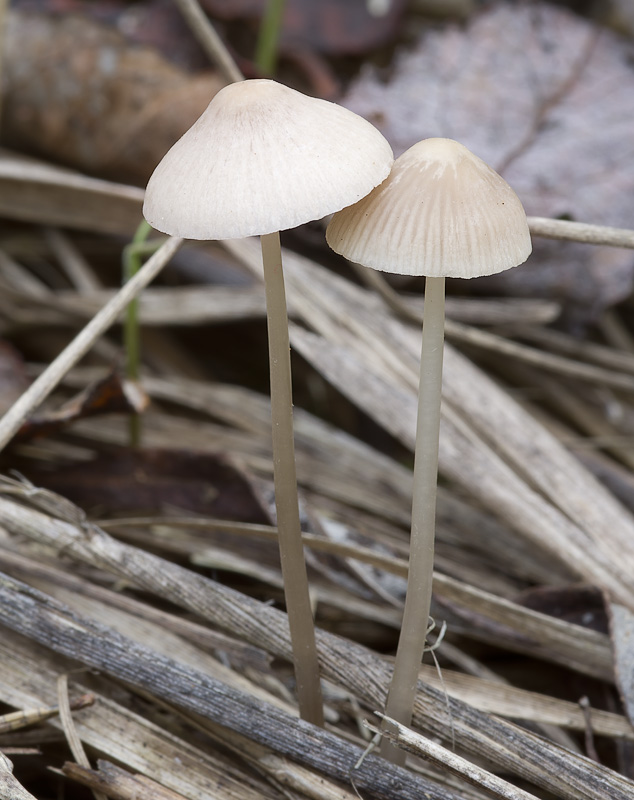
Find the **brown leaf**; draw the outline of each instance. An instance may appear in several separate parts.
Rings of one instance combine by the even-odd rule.
[[[191,126],[223,84],[214,73],[192,76],[169,63],[151,49],[131,46],[117,32],[105,26],[74,15],[56,17],[18,12],[10,12],[6,38],[6,71],[2,134],[4,143],[101,176],[143,184],[169,147]]]
[[[239,471],[219,454],[196,454],[183,451],[150,449],[139,450],[113,449],[110,453],[104,454],[89,462],[35,475],[30,471],[28,477],[33,483],[62,495],[85,509],[99,507],[100,514],[107,515],[133,510],[160,511],[170,507],[224,519],[234,519],[249,522],[264,522],[265,518],[249,486]]]
[[[549,4],[500,4],[474,18],[466,29],[455,26],[425,32],[414,51],[401,54],[387,83],[375,72],[365,72],[352,87],[344,103],[376,123],[391,142],[397,155],[422,138],[440,136],[458,139],[502,173],[518,193],[529,213],[632,228],[631,198],[634,191],[634,164],[631,145],[634,127],[634,82],[627,44],[609,31],[601,31],[585,20]],[[572,301],[581,317],[586,319],[626,296],[633,286],[634,260],[630,251],[536,240],[529,266],[461,287],[461,291],[503,289],[513,294],[536,295]]]
[[[78,419],[113,413],[140,413],[147,407],[149,400],[141,388],[137,385],[123,379],[121,375],[116,371],[93,383],[57,410],[47,412],[24,422],[17,435],[20,440],[53,434]]]

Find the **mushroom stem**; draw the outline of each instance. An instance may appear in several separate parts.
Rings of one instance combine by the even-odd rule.
[[[440,417],[444,336],[445,298],[445,277],[427,277],[425,293],[414,471],[414,484],[408,577],[404,612],[392,678],[386,705],[386,715],[405,725],[410,725],[419,671],[423,655],[431,602],[433,570]],[[384,739],[381,748],[382,755],[395,763],[404,763],[406,754]]]
[[[279,232],[261,236],[268,328],[274,477],[279,546],[286,604],[290,630],[300,715],[304,720],[323,726],[323,709],[313,617],[310,604],[307,573],[301,535],[293,438],[292,394],[289,334]]]

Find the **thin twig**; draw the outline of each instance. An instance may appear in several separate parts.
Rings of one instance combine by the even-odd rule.
[[[147,261],[143,267],[95,316],[18,400],[13,405],[0,421],[0,449],[4,448],[28,416],[50,393],[65,375],[93,345],[98,338],[113,324],[119,315],[132,299],[138,295],[156,276],[179,248],[183,240],[175,237],[167,240],[157,253]]]
[[[48,227],[44,229],[44,239],[72,284],[81,296],[101,290],[102,285],[96,275],[79,250],[68,236],[58,228]]]
[[[206,53],[221,72],[227,83],[232,83],[242,81],[244,77],[222,40],[196,0],[174,0],[193,33]]]
[[[607,369],[534,348],[508,339],[504,337],[450,320],[447,320],[445,329],[447,337],[465,344],[483,348],[532,364],[541,369],[600,385],[609,386],[629,392],[634,392],[634,375]]]
[[[67,743],[77,763],[85,768],[90,769],[90,763],[86,754],[80,737],[75,727],[71,712],[71,708],[68,690],[68,675],[65,673],[59,676],[57,682],[58,704],[60,721],[65,734]],[[95,800],[107,800],[107,796],[102,792],[93,789],[93,793]]]
[[[606,226],[540,217],[528,217],[528,223],[532,235],[547,238],[569,241],[634,249],[634,230],[610,227]]]
[[[461,757],[381,713],[375,712],[376,716],[382,719],[381,734],[408,751],[423,756],[428,760],[446,769],[450,772],[477,786],[487,790],[492,796],[501,800],[536,800],[535,796],[517,787]],[[374,732],[379,732],[378,728],[366,723],[367,727]]]

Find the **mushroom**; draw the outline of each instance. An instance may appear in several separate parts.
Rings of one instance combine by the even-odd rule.
[[[352,261],[380,270],[407,275],[425,275],[426,279],[414,473],[414,483],[408,579],[402,626],[385,714],[405,725],[410,725],[420,663],[423,656],[431,601],[444,332],[445,277],[470,278],[499,272],[523,263],[531,253],[531,241],[525,212],[517,195],[500,175],[462,145],[450,139],[432,138],[415,144],[396,160],[389,178],[358,203],[333,215],[325,236],[331,248]],[[381,752],[393,761],[404,761],[404,754],[384,739]]]
[[[148,182],[143,215],[159,231],[190,239],[229,239],[261,235],[268,324],[275,493],[280,554],[301,717],[317,724],[324,724],[314,628],[301,535],[294,455],[289,337],[279,231],[321,218],[361,199],[387,176],[393,161],[391,149],[381,134],[364,119],[336,104],[309,97],[271,80],[249,80],[228,85],[216,95],[204,113],[163,158]]]

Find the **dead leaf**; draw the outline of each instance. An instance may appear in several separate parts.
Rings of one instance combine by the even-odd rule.
[[[89,509],[99,508],[102,516],[133,510],[160,511],[173,508],[223,519],[237,519],[248,522],[266,522],[265,518],[248,484],[240,472],[220,454],[200,454],[174,450],[145,449],[137,451],[113,448],[110,452],[99,456],[90,462],[66,466],[53,472],[29,473],[28,478],[35,484],[64,496],[82,508]]]
[[[438,135],[459,140],[499,171],[517,191],[529,214],[628,227],[634,226],[631,201],[634,190],[634,164],[631,145],[634,127],[634,84],[629,45],[610,31],[601,30],[572,13],[545,3],[517,4],[502,3],[474,17],[466,29],[455,25],[426,31],[413,51],[400,54],[386,82],[376,70],[365,71],[353,85],[344,101],[347,106],[374,122],[389,139],[397,155],[421,139]],[[584,321],[627,296],[633,287],[634,260],[630,251],[535,240],[535,251],[527,266],[461,287],[461,291],[504,291],[510,294],[545,296],[574,305],[575,319]]]
[[[57,167],[29,158],[0,150],[0,215],[9,219],[88,230],[95,233],[109,233],[129,237],[134,233],[142,219],[143,189],[88,177],[67,169]]]
[[[141,413],[149,403],[149,398],[138,385],[126,380],[117,372],[113,371],[104,378],[94,382],[88,386],[59,409],[46,412],[25,422],[16,436],[21,440],[50,435],[59,431],[75,420],[113,413]]]
[[[75,15],[51,16],[13,11],[9,13],[6,37],[4,94],[2,138],[5,143],[20,150],[40,155],[93,174],[133,183],[144,184],[154,168],[169,148],[197,119],[223,83],[213,72],[192,76],[168,62],[152,49],[132,46],[115,30]]]

